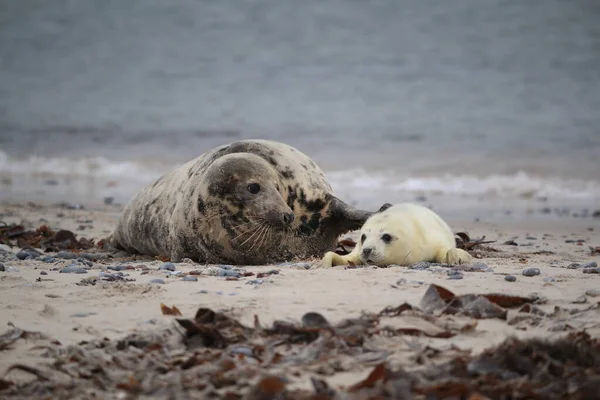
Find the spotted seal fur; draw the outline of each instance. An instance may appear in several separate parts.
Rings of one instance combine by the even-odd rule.
[[[305,154],[286,144],[265,140],[244,140],[215,148],[173,170],[138,192],[125,208],[112,237],[112,246],[131,253],[166,257],[175,262],[187,257],[197,262],[245,265],[256,265],[322,256],[325,252],[334,248],[339,235],[351,230],[359,229],[372,213],[353,208],[334,196],[332,189],[321,169]]]

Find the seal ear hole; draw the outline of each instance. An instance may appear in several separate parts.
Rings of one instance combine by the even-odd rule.
[[[247,190],[252,194],[258,194],[261,188],[259,184],[257,183],[252,183],[248,185]]]
[[[361,239],[361,244],[362,244],[364,243],[366,239],[366,235],[364,234],[362,234]]]
[[[390,243],[392,239],[391,235],[390,235],[386,233],[381,236],[381,240],[385,243],[388,244]]]

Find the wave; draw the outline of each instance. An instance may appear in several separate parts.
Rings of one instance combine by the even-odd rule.
[[[486,176],[439,174],[435,176],[404,176],[395,171],[367,171],[362,168],[342,171],[324,171],[336,191],[349,192],[353,191],[370,192],[390,192],[433,193],[472,196],[487,195],[505,197],[544,197],[578,199],[587,199],[600,198],[600,182],[569,179],[535,177],[522,171],[511,175],[492,175]],[[101,157],[84,158],[78,159],[70,157],[54,158],[35,156],[23,159],[9,157],[0,150],[0,174],[19,176],[42,176],[84,178],[99,178],[111,180],[126,180],[149,183],[178,165],[155,159],[130,161],[114,161]]]
[[[583,199],[600,197],[600,182],[551,178],[542,178],[531,176],[522,171],[509,175],[496,175],[484,176],[440,174],[436,176],[417,177],[413,176],[398,176],[397,172],[392,171],[375,173],[361,170],[331,172],[327,174],[334,187],[339,187],[347,191],[348,189],[421,193],[434,193],[473,196],[488,195],[506,197],[542,197]]]

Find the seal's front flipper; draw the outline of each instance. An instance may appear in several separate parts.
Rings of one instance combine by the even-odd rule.
[[[456,248],[444,248],[446,249],[441,249],[437,252],[435,261],[441,263],[446,263],[451,265],[470,264],[472,260],[472,256],[464,250]]]
[[[369,217],[375,213],[353,208],[334,196],[330,205],[330,217],[336,222],[334,225],[338,231],[338,235],[345,233],[352,230],[359,230]]]

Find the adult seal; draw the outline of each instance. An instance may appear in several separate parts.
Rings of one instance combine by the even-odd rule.
[[[339,236],[347,231],[359,229],[372,213],[352,208],[333,195],[332,189],[321,169],[305,154],[286,144],[265,140],[244,140],[215,148],[160,177],[157,181],[138,192],[125,208],[112,237],[112,244],[117,248],[131,253],[155,256],[165,256],[175,263],[185,258],[204,263],[227,263],[241,265],[256,265],[322,256],[327,251],[333,249]]]

